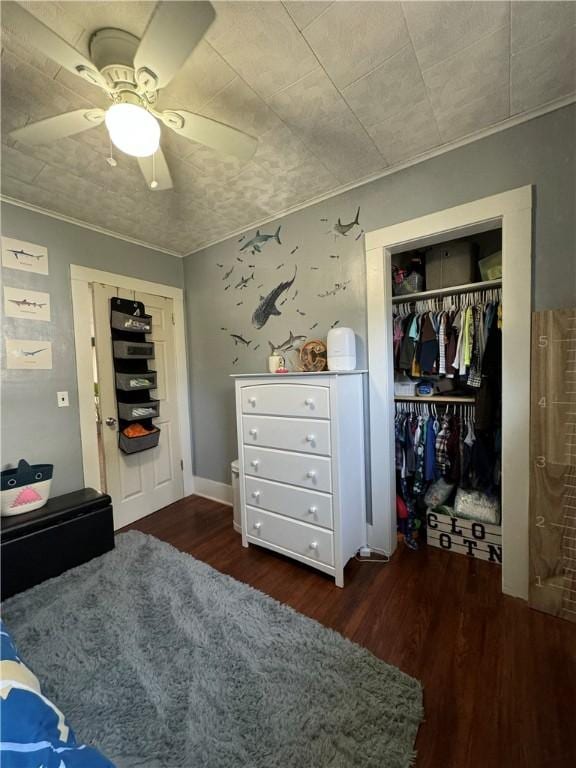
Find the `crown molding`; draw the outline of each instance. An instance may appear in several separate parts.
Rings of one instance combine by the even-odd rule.
[[[481,130],[435,148],[408,160],[389,167],[375,174],[367,176],[345,185],[340,186],[320,195],[288,208],[280,210],[269,216],[252,222],[222,237],[204,244],[185,254],[186,258],[217,244],[224,242],[257,227],[259,227],[352,190],[383,178],[472,143],[570,105],[576,101],[576,94],[552,102],[533,110],[512,117]]]
[[[108,236],[142,247],[179,258],[183,258],[185,254],[167,249],[154,244],[139,240],[105,228],[59,213],[50,210],[6,195],[0,194],[0,201],[38,213],[63,222],[71,224]]]

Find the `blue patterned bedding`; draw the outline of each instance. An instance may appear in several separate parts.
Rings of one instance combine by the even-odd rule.
[[[20,659],[13,642],[4,625],[0,620],[0,762],[3,768],[115,768],[113,763],[106,759],[94,748],[78,744],[74,734],[62,713],[41,692],[39,681]]]

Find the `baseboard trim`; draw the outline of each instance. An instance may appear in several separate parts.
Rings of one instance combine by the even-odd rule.
[[[233,502],[233,497],[232,486],[228,484],[219,482],[206,478],[194,476],[194,493],[205,498],[216,501],[220,503],[232,506]]]

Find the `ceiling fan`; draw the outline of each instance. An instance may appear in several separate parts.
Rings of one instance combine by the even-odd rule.
[[[9,13],[3,13],[3,23],[25,38],[26,42],[66,69],[104,90],[113,103],[109,109],[80,109],[35,122],[11,132],[10,137],[29,144],[42,144],[79,133],[105,123],[112,142],[122,152],[136,157],[149,188],[156,190],[170,189],[173,185],[166,159],[160,147],[161,123],[183,137],[245,160],[251,159],[258,143],[254,137],[221,122],[184,110],[167,110],[159,112],[155,108],[159,91],[169,83],[183,65],[215,19],[215,12],[210,2],[158,2],[141,40],[126,31],[112,28],[99,29],[91,37],[89,43],[90,59],[86,58],[52,30],[19,5],[10,2]]]

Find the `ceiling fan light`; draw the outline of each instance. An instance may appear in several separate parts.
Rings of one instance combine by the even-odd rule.
[[[144,108],[134,104],[122,103],[111,106],[107,111],[105,117],[105,123],[112,142],[119,150],[129,155],[137,157],[146,157],[152,155],[158,150],[160,138],[160,125],[153,115]]]

